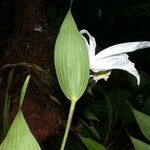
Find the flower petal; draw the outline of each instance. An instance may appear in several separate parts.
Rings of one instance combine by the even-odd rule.
[[[95,57],[97,57],[94,59],[100,59],[111,56],[119,54],[127,53],[128,52],[132,52],[140,49],[149,48],[150,46],[150,42],[148,41],[144,41],[140,42],[129,42],[120,44],[114,45],[105,49],[97,54]]]
[[[96,42],[94,37],[90,35],[90,33],[86,30],[84,29],[79,32],[82,34],[82,36],[84,39],[86,43],[86,45],[89,51],[88,51],[90,59],[91,57],[92,59],[95,55]],[[87,34],[89,38],[89,44],[87,40],[84,36],[83,36],[85,34]]]
[[[134,65],[134,63],[133,63],[128,59],[128,55],[126,54],[122,54],[120,55],[116,55],[109,57],[101,59],[96,60],[92,65],[91,63],[91,69],[92,71],[97,73],[97,72],[110,70],[115,69],[119,69],[124,70],[128,72],[134,76],[135,76],[137,80],[137,84],[139,85],[140,81],[140,77]]]

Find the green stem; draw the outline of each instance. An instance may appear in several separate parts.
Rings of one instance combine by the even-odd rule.
[[[65,132],[61,146],[61,149],[59,150],[64,150],[67,140],[68,135],[72,121],[73,116],[75,108],[76,103],[77,102],[73,100],[72,102],[71,100],[71,103],[69,113],[66,127]]]

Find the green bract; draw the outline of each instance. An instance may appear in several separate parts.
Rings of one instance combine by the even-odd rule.
[[[21,107],[25,96],[26,91],[30,77],[29,75],[28,77],[27,77],[22,89],[20,99],[20,106],[16,116],[10,128],[6,137],[0,146],[0,150],[41,150],[40,147],[32,134],[26,122],[22,113]]]
[[[87,49],[84,41],[80,34],[73,18],[70,9],[66,16],[62,25],[59,33],[57,39],[55,47],[55,57],[54,55],[55,61],[55,66],[58,79],[60,85],[62,90],[68,99],[76,101],[81,97],[85,90],[87,86],[89,75],[89,61]]]
[[[19,110],[15,119],[5,139],[2,143],[0,147],[0,150],[41,150],[37,142],[30,131],[25,120],[21,110]]]

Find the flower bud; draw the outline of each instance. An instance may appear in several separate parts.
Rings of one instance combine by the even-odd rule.
[[[70,9],[64,20],[57,38],[55,46],[55,53],[54,55],[56,72],[59,83],[62,90],[68,99],[72,101],[73,100],[77,101],[83,94],[86,88],[88,83],[89,73],[89,62],[88,53],[85,42],[80,33],[73,18]]]

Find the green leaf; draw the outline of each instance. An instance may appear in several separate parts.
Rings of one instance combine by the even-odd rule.
[[[6,91],[4,100],[3,115],[3,136],[5,137],[9,129],[9,114],[10,104],[10,100],[9,89],[12,83],[12,81],[14,69],[13,68],[9,74],[8,78]]]
[[[89,61],[87,48],[84,40],[79,32],[70,10],[69,11],[66,16],[62,25],[59,33],[57,39],[55,46],[55,52],[54,56],[55,60],[55,66],[58,80],[61,88],[64,93],[69,100],[73,100],[77,101],[83,94],[87,86],[89,77]]]
[[[149,140],[150,140],[150,116],[149,116],[134,109],[133,108],[133,113],[138,124],[140,129],[141,129],[142,132],[145,137]]]
[[[25,96],[28,85],[29,81],[31,76],[29,75],[28,75],[25,81],[21,91],[20,100],[20,107],[21,107]]]
[[[23,102],[27,88],[29,82],[30,76],[29,74],[26,79],[23,86],[21,93],[20,100],[20,106],[16,116],[10,128],[6,137],[0,146],[0,150],[41,150],[40,146],[39,145],[34,137],[31,132],[25,120],[21,110],[21,106]]]
[[[106,150],[105,147],[101,144],[100,144],[93,140],[89,138],[84,137],[80,135],[80,138],[83,143],[88,149],[89,150]]]
[[[131,140],[134,146],[135,150],[150,150],[150,145],[148,145],[148,144],[141,141],[132,137],[131,136]]]

